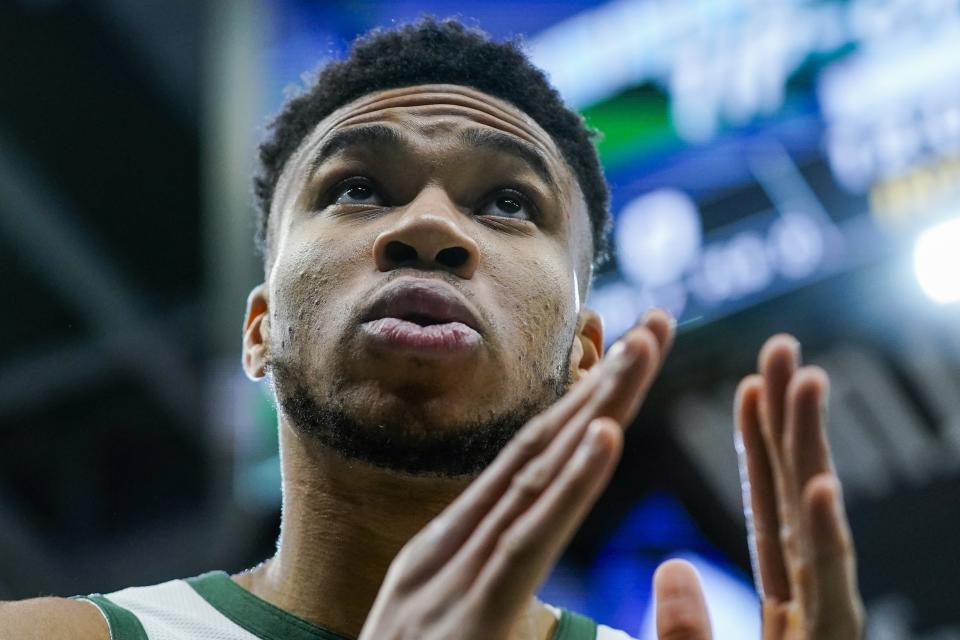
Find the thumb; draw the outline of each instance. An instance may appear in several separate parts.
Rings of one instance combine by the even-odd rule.
[[[658,640],[709,640],[712,636],[708,613],[698,575],[693,565],[688,562],[676,559],[667,561],[660,565],[654,574],[653,583],[656,605],[656,624]]]

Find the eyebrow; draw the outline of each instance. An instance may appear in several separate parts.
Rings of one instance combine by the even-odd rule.
[[[544,154],[533,145],[514,136],[495,130],[483,128],[471,128],[459,131],[458,138],[459,142],[473,149],[490,151],[514,156],[532,168],[537,175],[557,191],[558,186],[550,170]],[[348,148],[356,146],[410,148],[412,144],[408,137],[393,127],[381,124],[372,124],[341,129],[333,133],[321,146],[310,165],[310,176],[314,174],[318,168],[332,157]]]
[[[410,147],[410,142],[406,137],[394,128],[380,124],[374,124],[340,129],[331,134],[322,145],[310,164],[310,176],[314,174],[319,167],[333,156],[350,147],[357,146],[386,147]]]
[[[516,157],[531,167],[538,175],[554,189],[558,191],[558,186],[549,170],[547,161],[542,152],[533,145],[514,136],[496,130],[484,128],[471,128],[460,132],[458,137],[460,141],[469,147],[482,150],[488,150]]]

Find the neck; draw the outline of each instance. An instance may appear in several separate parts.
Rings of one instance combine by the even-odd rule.
[[[348,637],[358,636],[392,560],[404,545],[464,489],[469,480],[461,479],[416,477],[383,470],[346,459],[297,432],[281,418],[280,441],[283,492],[281,534],[276,555],[252,570],[233,577],[236,582],[256,595],[293,614]],[[530,616],[522,616],[510,638],[542,640],[552,626],[552,615],[532,598],[528,608]],[[535,625],[524,623],[533,618]]]

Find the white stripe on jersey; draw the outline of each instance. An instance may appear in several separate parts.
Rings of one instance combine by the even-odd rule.
[[[621,630],[614,629],[606,625],[598,624],[597,631],[596,640],[636,640]]]
[[[173,580],[164,583],[147,587],[132,587],[106,595],[107,599],[135,614],[140,621],[149,640],[262,640],[226,617],[199,595],[189,584],[182,580]]]

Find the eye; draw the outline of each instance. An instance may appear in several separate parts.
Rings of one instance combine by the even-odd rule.
[[[383,204],[382,200],[373,184],[367,178],[355,177],[343,181],[338,184],[331,190],[329,201],[333,204],[354,204],[377,205]]]
[[[535,208],[529,199],[521,193],[513,189],[505,189],[499,191],[479,210],[479,214],[528,220],[532,220],[535,216]]]

